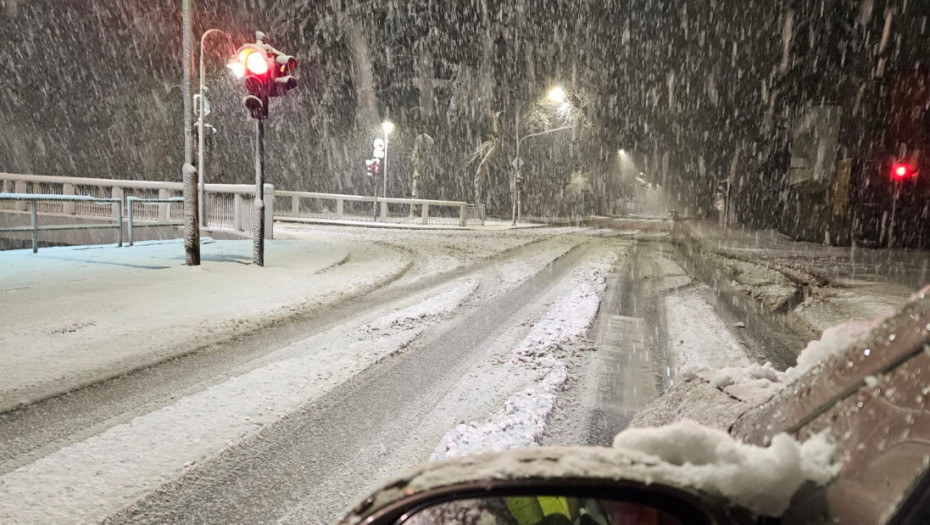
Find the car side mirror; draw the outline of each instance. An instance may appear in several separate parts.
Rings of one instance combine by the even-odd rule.
[[[697,508],[686,502],[669,498],[659,501],[645,493],[633,498],[619,499],[615,494],[608,497],[591,497],[590,490],[573,490],[557,492],[532,492],[529,487],[525,490],[511,489],[472,494],[455,494],[445,499],[417,505],[404,512],[392,523],[408,525],[426,525],[441,524],[456,525],[477,524],[564,525],[675,525],[711,523],[709,519]]]
[[[665,479],[647,464],[625,459],[608,449],[595,447],[541,447],[461,457],[422,465],[407,474],[388,483],[361,501],[337,524],[344,525],[366,524],[370,525],[485,524],[532,525],[564,524],[581,525],[609,525],[750,524],[769,523],[720,496],[687,486],[673,479]]]

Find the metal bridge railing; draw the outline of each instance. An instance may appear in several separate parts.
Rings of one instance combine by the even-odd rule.
[[[101,229],[117,229],[117,245],[122,247],[122,198],[101,198],[90,196],[74,195],[0,193],[0,202],[19,202],[28,203],[30,214],[30,226],[0,228],[0,232],[31,232],[33,254],[37,252],[38,246],[38,232],[43,231],[66,230]],[[37,215],[38,203],[84,203],[97,204],[108,203],[112,208],[111,217],[115,220],[115,224],[80,224],[58,225],[38,225]]]
[[[165,221],[137,224],[134,218],[133,204],[148,205],[158,205],[165,209],[165,204],[174,203],[184,203],[184,197],[158,198],[141,198],[133,196],[126,197],[127,209],[128,236],[129,246],[134,246],[134,228],[145,227],[180,226],[184,225],[183,220],[171,221]],[[163,215],[167,215],[167,211],[156,210],[154,215],[143,216],[143,220],[147,220],[159,221],[159,217]]]

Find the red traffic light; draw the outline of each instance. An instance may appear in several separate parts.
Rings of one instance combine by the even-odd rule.
[[[297,61],[294,57],[287,55],[263,42],[264,34],[256,31],[256,42],[252,44],[246,44],[240,47],[228,66],[238,78],[244,78],[244,84],[250,95],[245,99],[246,106],[254,118],[265,118],[268,114],[268,97],[284,96],[289,90],[296,88],[297,80],[292,74],[297,70]]]
[[[895,163],[892,167],[892,178],[896,180],[903,180],[911,177],[916,175],[916,170],[909,165],[905,163]]]
[[[380,174],[381,168],[380,159],[366,159],[365,162],[367,175],[370,176]]]
[[[256,75],[265,75],[269,70],[268,61],[264,53],[259,51],[248,52],[245,62],[246,68],[249,73]]]
[[[234,58],[230,60],[228,66],[237,77],[255,77],[264,78],[271,69],[269,57],[263,47],[257,44],[246,44],[239,48]]]

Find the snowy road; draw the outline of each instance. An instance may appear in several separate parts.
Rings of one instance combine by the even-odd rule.
[[[177,358],[0,415],[0,522],[46,523],[110,522],[157,523],[206,523],[329,522],[367,490],[400,471],[431,458],[484,449],[551,443],[600,443],[625,425],[630,415],[657,396],[697,348],[706,347],[699,360],[748,360],[741,344],[716,317],[710,304],[696,292],[700,289],[673,260],[671,247],[665,242],[636,242],[609,232],[571,229],[455,238],[444,233],[380,232],[335,229],[316,232],[292,231],[293,238],[346,246],[345,262],[314,275],[347,278],[381,266],[380,284],[339,300],[309,297],[303,301],[316,306]],[[709,328],[697,333],[692,326],[700,321]]]
[[[489,360],[489,354],[514,342],[514,327],[538,315],[539,305],[556,297],[567,274],[586,256],[590,256],[592,248],[578,248],[523,284],[486,302],[477,296],[472,305],[452,319],[433,328],[428,336],[406,348],[404,352],[374,366],[250,441],[242,444],[139,506],[139,519],[126,514],[126,521],[143,523],[184,522],[261,522],[326,523],[335,518],[364,491],[379,481],[428,458],[442,437],[459,419],[482,414],[481,406],[466,398],[454,403],[457,414],[450,413],[442,401],[464,382],[480,389],[494,386],[469,372],[475,364]],[[492,403],[510,392],[503,391],[486,401]]]

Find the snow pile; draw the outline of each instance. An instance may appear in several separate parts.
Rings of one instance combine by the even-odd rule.
[[[600,296],[605,286],[605,282],[603,278],[595,282],[579,281],[571,294],[560,301],[548,312],[544,319],[534,325],[515,353],[514,361],[525,364],[533,368],[548,368],[554,364],[557,352],[562,350],[563,345],[574,340],[587,337],[587,330],[596,315],[600,301]]]
[[[634,416],[630,426],[642,428],[666,424],[688,418],[721,429],[728,429],[742,413],[766,401],[804,373],[831,356],[844,352],[861,341],[882,319],[871,322],[851,321],[834,326],[824,331],[820,339],[809,342],[805,349],[799,354],[797,366],[782,372],[774,368],[770,363],[741,366],[714,366],[706,362],[688,365],[679,370],[675,384],[662,396]],[[707,355],[713,355],[715,350],[708,350]]]
[[[501,451],[514,448],[522,448],[536,445],[545,428],[546,419],[554,407],[557,394],[567,377],[567,368],[559,363],[539,383],[512,396],[506,401],[504,411],[486,423],[461,424],[445,436],[430,458],[432,461],[484,451]]]
[[[665,297],[669,343],[669,347],[673,354],[673,361],[679,370],[694,366],[712,368],[721,368],[733,365],[739,366],[748,365],[750,361],[738,340],[716,314],[713,307],[704,297],[702,292],[707,289],[703,284],[692,288],[684,289]]]
[[[403,329],[415,327],[420,321],[439,316],[459,306],[474,293],[478,286],[478,281],[473,279],[460,279],[453,282],[451,290],[418,303],[405,309],[393,312],[361,327],[361,331],[368,333],[386,331],[392,329]]]
[[[710,387],[720,390],[730,397],[752,406],[761,404],[804,373],[832,356],[846,351],[858,343],[869,334],[872,329],[880,323],[881,319],[870,322],[856,320],[843,323],[826,329],[819,340],[810,341],[797,358],[797,365],[782,372],[777,370],[768,362],[763,365],[753,364],[746,366],[715,368],[697,365],[684,367],[677,376],[683,383],[699,379],[708,383]],[[687,417],[703,421],[704,408],[699,412],[689,413]]]
[[[731,396],[751,405],[760,404],[782,389],[788,381],[785,373],[777,370],[768,361],[763,365],[753,364],[742,367],[728,367],[720,369],[693,369],[689,375],[698,377],[708,382],[711,387],[719,389]]]
[[[599,307],[600,297],[606,287],[606,275],[616,258],[616,254],[578,267],[572,274],[573,286],[570,292],[551,307],[543,318],[535,323],[514,354],[512,359],[504,364],[518,373],[522,370],[536,371],[536,379],[533,385],[508,398],[503,411],[496,414],[484,423],[461,424],[444,436],[431,457],[432,461],[486,451],[496,451],[537,445],[545,427],[546,420],[554,408],[557,396],[569,374],[565,362],[571,354],[568,347],[584,339]]]
[[[801,375],[805,372],[834,355],[842,353],[854,346],[868,335],[872,329],[880,324],[884,319],[880,318],[873,321],[854,320],[839,324],[826,329],[819,340],[810,341],[798,356],[796,366],[787,370],[787,374],[792,379]]]
[[[824,434],[815,435],[802,444],[785,433],[776,435],[769,447],[759,447],[738,442],[723,431],[705,427],[692,421],[685,420],[664,427],[647,429],[627,429],[616,436],[613,445],[625,453],[644,456],[643,461],[656,461],[656,476],[666,475],[676,478],[688,486],[717,492],[734,503],[762,515],[779,516],[785,511],[795,491],[807,480],[823,485],[838,473],[841,465],[833,462],[834,447]]]

